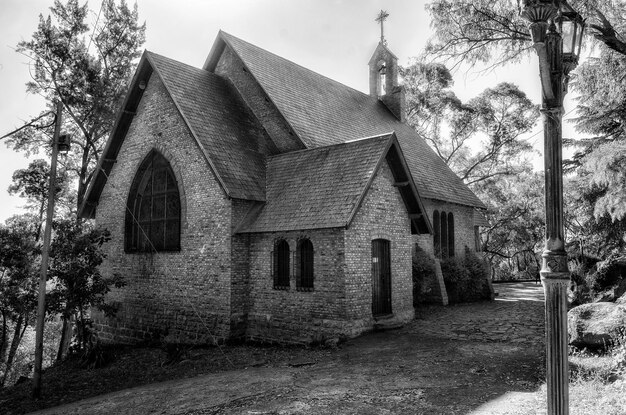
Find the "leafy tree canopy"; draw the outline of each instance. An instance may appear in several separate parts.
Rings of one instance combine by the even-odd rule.
[[[532,44],[526,22],[520,16],[521,0],[501,0],[497,1],[483,0],[435,0],[426,5],[427,12],[431,13],[434,36],[427,45],[426,54],[432,56],[452,61],[455,67],[462,61],[469,64],[484,63],[494,66],[518,61],[532,50]],[[598,0],[573,0],[568,2],[588,20],[588,34],[607,47],[617,51],[622,54],[626,54],[626,44],[621,41],[620,33],[624,28],[622,12],[626,3],[622,0],[616,0],[607,2]]]
[[[35,153],[41,148],[49,148],[52,134],[54,100],[61,99],[64,108],[63,128],[72,135],[73,146],[64,166],[78,178],[77,205],[81,203],[108,133],[112,127],[116,113],[144,41],[145,25],[138,24],[137,6],[130,10],[124,0],[103,0],[95,25],[91,28],[88,22],[89,6],[79,4],[78,0],[55,1],[47,17],[40,15],[39,24],[31,39],[19,43],[17,50],[31,59],[31,71],[32,81],[27,84],[27,91],[44,96],[49,103],[49,109],[34,117],[32,121],[8,134],[8,141],[15,149]]]
[[[407,120],[426,140],[440,157],[468,184],[472,185],[496,176],[513,174],[520,171],[525,162],[524,156],[532,150],[532,146],[520,138],[531,130],[539,116],[538,109],[517,86],[509,83],[503,83],[488,89],[464,104],[452,91],[452,74],[443,64],[414,61],[410,66],[400,69],[406,91],[407,113]]]

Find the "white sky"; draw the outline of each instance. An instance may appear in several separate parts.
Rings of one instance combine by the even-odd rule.
[[[137,0],[141,20],[147,23],[145,48],[177,60],[201,67],[220,29],[363,92],[368,92],[368,72],[367,63],[379,40],[380,30],[374,19],[382,8],[391,14],[385,24],[385,35],[389,47],[398,57],[401,64],[407,64],[409,58],[420,54],[431,32],[429,17],[424,9],[425,0],[159,0]],[[44,106],[42,99],[26,93],[24,84],[30,79],[28,59],[13,50],[20,40],[29,40],[36,29],[39,14],[48,15],[52,0],[0,0],[0,136],[12,130],[40,112]],[[485,89],[504,81],[517,83],[535,103],[540,103],[540,88],[536,58],[522,64],[497,70],[487,76],[465,71],[455,76],[455,93],[465,101]],[[14,170],[26,167],[29,161],[0,143],[0,222],[21,210],[25,200],[8,195],[7,190]],[[90,0],[91,8],[98,10],[99,1]],[[541,144],[541,133],[533,137],[532,141]],[[566,102],[565,112],[569,111],[574,107]]]

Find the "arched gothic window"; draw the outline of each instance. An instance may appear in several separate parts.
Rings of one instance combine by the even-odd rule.
[[[298,243],[296,260],[297,264],[296,289],[300,291],[312,291],[314,287],[314,254],[313,245],[310,240],[305,238],[300,240]]]
[[[451,212],[447,213],[444,211],[440,212],[436,210],[433,213],[433,228],[434,232],[433,239],[435,256],[438,258],[446,258],[455,256],[455,242],[454,217]]]
[[[441,258],[448,258],[448,217],[445,211],[441,211],[441,227],[440,231],[441,239]]]
[[[434,233],[433,237],[434,247],[434,253],[437,258],[441,258],[441,244],[440,221],[440,214],[436,209],[433,213],[433,227]]]
[[[177,183],[169,162],[157,150],[152,150],[141,164],[132,183],[127,204],[125,227],[125,247],[127,252],[145,252],[176,251],[180,250],[180,233],[181,211],[180,197]]]
[[[279,239],[275,245],[273,255],[273,281],[274,289],[289,289],[290,284],[289,280],[290,276],[290,250],[288,242],[283,239]]]
[[[448,244],[448,255],[449,257],[453,257],[455,256],[454,225],[454,218],[452,212],[448,213],[448,224],[447,222],[448,230],[448,238],[447,236]]]

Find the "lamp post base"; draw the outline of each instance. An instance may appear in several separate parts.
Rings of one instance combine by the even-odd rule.
[[[540,272],[545,295],[546,353],[547,406],[549,415],[569,415],[568,379],[569,375],[568,360],[567,300],[567,291],[570,280],[569,272],[558,272],[544,270]]]

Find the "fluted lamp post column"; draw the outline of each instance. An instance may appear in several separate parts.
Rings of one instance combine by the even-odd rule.
[[[564,1],[554,0],[523,0],[522,17],[529,22],[529,28],[538,57],[542,89],[542,107],[544,135],[545,205],[546,222],[545,243],[542,259],[541,279],[545,294],[547,408],[549,415],[567,415],[569,411],[568,378],[567,289],[570,279],[565,246],[563,211],[562,132],[563,98],[567,91],[569,72],[577,66],[584,23],[581,16]]]

